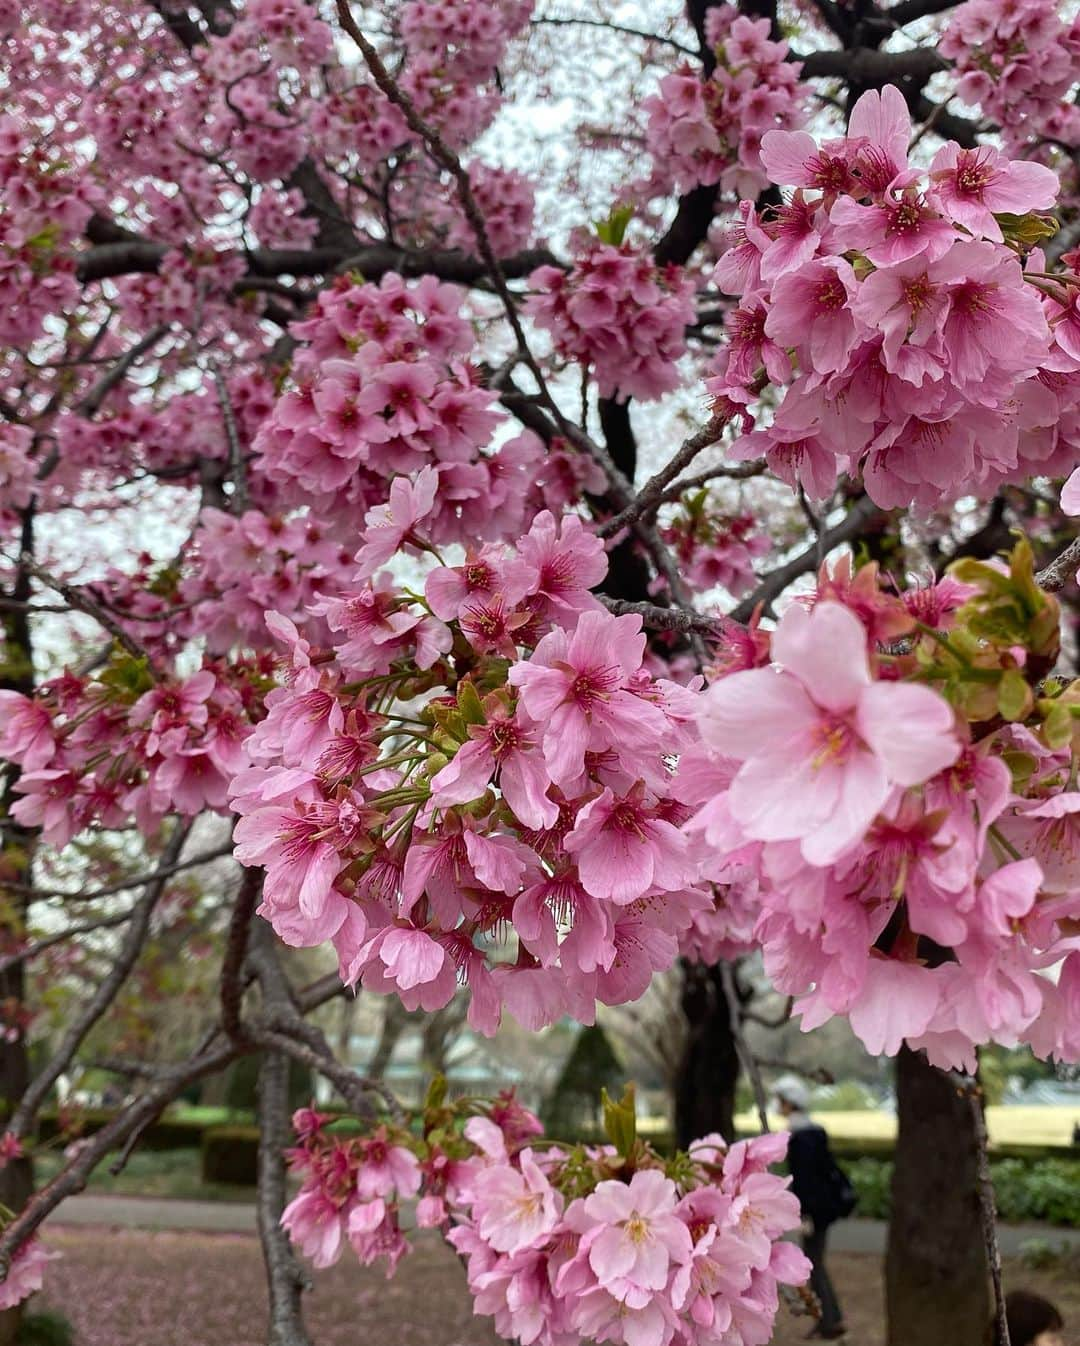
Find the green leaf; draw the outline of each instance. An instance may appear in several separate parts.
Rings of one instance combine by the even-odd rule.
[[[1068,705],[1059,701],[1053,701],[1045,714],[1043,726],[1043,738],[1050,748],[1056,750],[1063,748],[1070,743],[1072,736],[1072,714]],[[1043,701],[1039,707],[1047,704]]]
[[[634,1148],[636,1136],[635,1088],[633,1083],[627,1083],[622,1099],[618,1103],[612,1100],[604,1088],[601,1092],[605,1133],[622,1158],[628,1158]]]
[[[596,233],[601,242],[617,247],[622,244],[628,225],[634,214],[634,208],[630,205],[624,204],[613,207],[607,218],[595,224]]]
[[[1008,669],[1002,675],[998,689],[998,709],[1003,718],[1010,721],[1017,721],[1023,718],[1030,706],[1030,689],[1022,674],[1016,669]]]
[[[1015,242],[1027,247],[1034,247],[1057,233],[1060,226],[1054,217],[1031,212],[1024,215],[1003,212],[994,214],[1006,241]]]
[[[435,1110],[441,1108],[446,1099],[447,1089],[447,1078],[440,1072],[433,1077],[428,1087],[425,1098],[424,1111]]]
[[[466,724],[481,725],[486,722],[484,710],[477,689],[471,680],[465,679],[457,688],[457,705],[462,718]]]

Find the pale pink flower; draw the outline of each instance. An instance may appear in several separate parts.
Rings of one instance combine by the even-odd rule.
[[[315,1267],[321,1269],[334,1264],[340,1255],[345,1231],[344,1211],[327,1195],[319,1189],[304,1188],[286,1207],[281,1216],[281,1225]]]
[[[35,771],[47,766],[57,752],[57,746],[54,738],[52,719],[46,707],[14,691],[0,689],[0,755],[18,763],[24,771]]]
[[[388,502],[370,509],[365,517],[365,540],[357,555],[357,578],[368,578],[404,546],[417,541],[416,526],[433,512],[440,474],[434,467],[426,466],[417,473],[414,483],[399,475],[391,483]]]
[[[506,1164],[494,1164],[480,1172],[473,1182],[473,1215],[480,1235],[498,1252],[513,1254],[545,1239],[555,1227],[561,1212],[562,1200],[537,1164],[530,1149],[524,1149],[518,1159],[519,1169]]]
[[[626,905],[655,887],[673,892],[689,880],[693,870],[687,859],[687,838],[645,800],[644,786],[639,783],[626,795],[618,798],[608,787],[579,812],[574,829],[564,840],[565,849],[576,856],[582,886],[593,896]]]
[[[636,1171],[629,1184],[616,1181],[602,1181],[584,1203],[584,1215],[591,1226],[582,1243],[588,1245],[588,1263],[600,1286],[635,1308],[643,1307],[653,1293],[664,1290],[671,1268],[690,1258],[692,1243],[688,1229],[676,1213],[676,1189],[674,1183],[657,1170]]]
[[[949,705],[927,687],[871,681],[864,627],[849,610],[826,601],[809,612],[797,604],[787,609],[772,639],[773,654],[782,671],[760,669],[734,673],[707,690],[700,720],[702,735],[713,750],[742,762],[729,790],[731,813],[749,836],[768,841],[798,839],[808,864],[828,865],[864,835],[895,785],[904,788],[922,783],[956,760],[960,752]]]

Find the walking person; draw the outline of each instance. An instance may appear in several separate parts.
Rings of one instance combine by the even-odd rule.
[[[774,1091],[779,1112],[785,1117],[790,1133],[788,1159],[793,1191],[800,1203],[803,1220],[803,1249],[812,1264],[810,1285],[821,1306],[821,1318],[809,1336],[832,1340],[845,1336],[846,1330],[842,1312],[825,1263],[828,1228],[837,1220],[851,1214],[855,1204],[855,1192],[832,1155],[824,1128],[812,1121],[808,1114],[809,1096],[806,1087],[795,1076],[786,1076],[776,1083]]]

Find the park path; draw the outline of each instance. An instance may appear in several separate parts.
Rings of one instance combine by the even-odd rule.
[[[169,1199],[91,1193],[70,1197],[59,1207],[51,1222],[59,1225],[98,1226],[159,1230],[191,1230],[228,1233],[251,1233],[256,1229],[254,1205],[236,1202]],[[840,1222],[830,1233],[830,1246],[834,1251],[881,1254],[885,1249],[887,1227],[884,1221],[853,1219]],[[999,1226],[999,1234],[1003,1255],[1014,1256],[1025,1242],[1036,1239],[1058,1246],[1080,1247],[1080,1229],[1033,1224]]]

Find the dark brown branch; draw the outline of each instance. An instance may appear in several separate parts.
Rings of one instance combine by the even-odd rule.
[[[220,983],[220,997],[223,1029],[231,1039],[242,1039],[243,1033],[240,1017],[244,988],[242,972],[248,948],[251,924],[262,889],[263,871],[258,868],[246,868],[243,873],[231,916],[222,964]]]
[[[230,502],[232,514],[241,515],[248,507],[249,499],[244,459],[235,414],[227,384],[216,361],[210,361],[209,370],[216,390],[223,421],[228,449],[229,472],[234,490]]]
[[[757,1062],[749,1048],[742,1030],[742,1007],[732,965],[725,961],[720,964],[721,983],[729,1014],[732,1034],[741,1065],[751,1082],[761,1133],[767,1133],[770,1129],[767,1117],[767,1098]]]
[[[689,47],[674,39],[632,27],[609,22],[605,20],[576,17],[535,16],[530,22],[534,26],[583,26],[607,30],[611,32],[638,38],[648,42],[664,45],[687,56],[696,58],[699,54],[697,50]]]
[[[145,661],[149,670],[150,666],[149,655],[98,602],[89,595],[85,588],[73,586],[56,578],[36,563],[27,552],[20,557],[20,564],[23,570],[62,596],[73,609],[93,618],[111,635],[118,644],[134,657]]]
[[[996,1336],[994,1346],[1010,1346],[1010,1337],[1002,1275],[1000,1247],[997,1232],[997,1215],[995,1197],[989,1162],[988,1137],[981,1090],[977,1080],[971,1077],[954,1074],[949,1076],[955,1083],[958,1093],[966,1098],[970,1109],[976,1146],[976,1167],[977,1191],[983,1235],[994,1295]]]
[[[51,948],[79,935],[91,933],[97,930],[117,927],[126,923],[136,911],[137,907],[92,920],[74,923],[59,931],[27,945],[17,952],[0,957],[0,975],[18,963],[31,960]]]
[[[142,886],[151,881],[202,865],[232,853],[232,842],[226,845],[207,851],[167,867],[157,867],[151,872],[138,875],[87,891],[72,892],[64,889],[38,887],[30,884],[5,884],[6,887],[30,894],[36,898],[61,898],[74,901],[90,901]]]
[[[1072,541],[1066,549],[1036,575],[1036,582],[1045,592],[1058,592],[1075,578],[1080,567],[1080,536]]]
[[[110,391],[122,381],[130,369],[144,354],[148,353],[169,330],[169,324],[161,323],[155,327],[121,356],[109,370],[74,408],[75,413],[90,419],[96,414]]]
[[[816,541],[790,561],[768,574],[751,594],[742,600],[729,615],[734,622],[744,623],[749,621],[757,605],[762,604],[767,608],[793,580],[817,567],[819,554],[827,555],[832,548],[853,540],[885,518],[886,514],[864,495],[852,507],[842,521],[823,535],[820,543]]]
[[[636,495],[634,501],[612,518],[600,525],[596,531],[600,537],[609,537],[637,518],[643,517],[653,512],[662,500],[664,490],[684,468],[688,466],[704,449],[715,443],[720,436],[727,422],[727,418],[714,414],[705,426],[685,441],[666,465],[650,478]]]
[[[697,633],[715,641],[722,637],[724,624],[728,618],[703,616],[683,607],[666,607],[643,601],[630,601],[599,595],[605,607],[615,615],[636,615],[641,617],[643,627],[676,632],[683,634]]]

